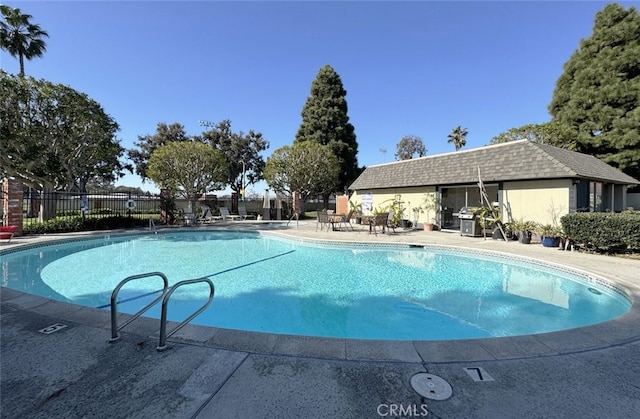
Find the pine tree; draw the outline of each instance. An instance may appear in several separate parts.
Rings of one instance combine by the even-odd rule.
[[[558,79],[549,109],[554,121],[570,127],[577,132],[576,150],[587,154],[591,154],[616,167],[640,180],[640,16],[634,6],[627,9],[615,3],[606,6],[596,14],[592,36],[581,41],[579,47],[565,64],[563,73]]]
[[[311,86],[311,94],[307,99],[302,111],[302,122],[296,134],[294,143],[306,141],[314,141],[323,145],[329,145],[338,159],[340,166],[340,181],[338,187],[339,192],[346,189],[356,178],[359,174],[357,159],[358,146],[353,125],[349,123],[349,118],[347,114],[348,108],[345,97],[347,93],[344,88],[340,77],[329,64],[320,69]]]

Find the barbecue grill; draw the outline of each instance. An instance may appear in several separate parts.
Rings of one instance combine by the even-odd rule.
[[[460,235],[465,236],[477,237],[483,235],[483,230],[480,224],[479,209],[471,207],[464,207],[459,210],[458,215],[459,220],[460,218]]]

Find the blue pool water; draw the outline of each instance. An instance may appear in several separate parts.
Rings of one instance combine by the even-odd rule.
[[[234,329],[286,334],[394,340],[434,340],[510,336],[561,330],[603,322],[621,315],[630,308],[629,300],[608,287],[587,282],[578,274],[516,259],[437,248],[314,245],[251,232],[207,231],[119,237],[52,245],[4,254],[1,258],[3,286],[63,301],[107,309],[112,290],[125,277],[146,272],[160,271],[166,274],[172,284],[184,279],[208,277],[215,283],[216,294],[212,305],[191,323]],[[168,311],[170,320],[181,320],[200,306],[209,294],[205,283],[180,288],[172,297]],[[161,280],[157,277],[130,282],[121,290],[119,311],[133,313],[153,298],[147,295],[161,288]],[[159,307],[146,315],[159,317]]]

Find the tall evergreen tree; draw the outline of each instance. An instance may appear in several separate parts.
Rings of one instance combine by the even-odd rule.
[[[527,124],[520,127],[512,128],[495,136],[491,139],[490,144],[497,144],[506,142],[526,139],[530,141],[548,144],[575,151],[576,147],[576,134],[572,128],[561,124],[556,121],[550,121],[539,124]]]
[[[344,88],[340,77],[329,64],[320,69],[311,86],[311,94],[307,99],[302,111],[302,122],[296,134],[294,143],[313,141],[323,145],[327,145],[331,148],[338,159],[340,166],[340,180],[338,190],[344,190],[353,182],[360,173],[357,161],[358,146],[353,125],[349,123],[349,118],[347,114],[348,108],[345,97],[347,93]]]
[[[46,49],[46,45],[43,39],[49,35],[37,25],[30,22],[32,16],[28,14],[23,14],[20,9],[11,7],[4,5],[0,5],[0,13],[5,21],[0,21],[0,48],[4,49],[11,55],[19,59],[20,71],[20,76],[24,76],[24,59],[30,60],[33,58],[42,56]]]
[[[640,180],[640,15],[634,7],[627,9],[615,3],[606,6],[596,14],[592,36],[581,41],[578,48],[564,65],[564,73],[558,78],[549,110],[555,121],[568,126],[577,131],[576,151],[591,154]]]

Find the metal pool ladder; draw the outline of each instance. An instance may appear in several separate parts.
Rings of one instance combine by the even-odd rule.
[[[135,320],[162,299],[160,326],[160,333],[159,344],[156,349],[159,351],[163,351],[167,348],[166,339],[171,336],[179,330],[207,308],[211,303],[213,299],[215,291],[214,284],[210,279],[205,277],[180,281],[171,287],[168,286],[168,279],[162,272],[150,272],[127,277],[118,284],[113,291],[111,297],[111,337],[108,341],[112,343],[120,339],[119,331]],[[122,325],[118,327],[117,322],[117,297],[120,290],[125,284],[133,280],[150,277],[157,276],[162,277],[163,283],[162,294],[155,299],[136,313]],[[171,296],[179,287],[190,284],[200,283],[204,282],[209,285],[210,289],[209,297],[205,304],[188,317],[179,323],[177,327],[167,334],[167,306]]]
[[[157,228],[155,223],[152,217],[149,217],[149,231],[154,231],[157,236]]]

